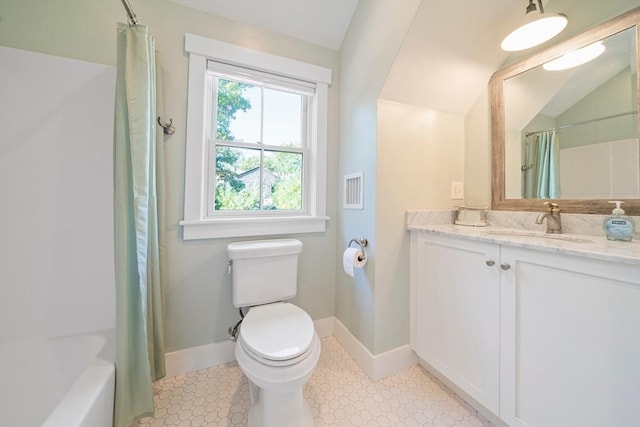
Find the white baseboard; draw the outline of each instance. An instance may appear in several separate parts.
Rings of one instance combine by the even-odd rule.
[[[335,317],[328,317],[314,321],[314,326],[320,338],[333,335],[371,379],[375,381],[385,378],[418,363],[417,357],[408,344],[378,355],[372,355],[368,349]],[[234,347],[235,343],[229,340],[217,343],[213,343],[170,352],[165,355],[166,377],[172,377],[230,362],[235,361]]]
[[[234,348],[235,344],[232,340],[222,342],[209,344],[193,347],[171,352],[165,354],[165,361],[166,377],[172,377],[188,373],[230,362],[235,360]]]
[[[338,341],[372,380],[375,381],[385,378],[405,369],[418,364],[418,358],[408,344],[397,348],[377,355],[373,355],[337,318],[333,318],[335,323],[334,328],[334,335]]]
[[[319,319],[314,321],[314,325],[317,335],[318,333],[319,338],[323,338],[334,335],[334,323],[335,317],[326,317],[328,318]]]

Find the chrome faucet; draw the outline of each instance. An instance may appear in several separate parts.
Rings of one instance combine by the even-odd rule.
[[[543,204],[547,207],[547,211],[539,214],[536,220],[536,224],[542,224],[545,218],[547,219],[547,233],[561,234],[562,232],[561,220],[559,207],[557,203],[550,202],[546,202]]]

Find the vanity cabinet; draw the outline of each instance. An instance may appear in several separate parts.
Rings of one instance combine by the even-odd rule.
[[[512,268],[501,272],[501,316],[500,417],[512,427],[599,427],[603,426],[640,427],[640,266],[517,248],[502,245],[500,262],[509,264]]]
[[[603,260],[487,242],[414,231],[411,235],[411,346],[420,358],[508,425],[514,427],[636,427],[640,426],[640,265]]]
[[[418,356],[488,409],[495,413],[499,410],[499,308],[500,297],[498,260],[500,251],[498,245],[447,238],[413,232],[412,237],[411,259],[412,271],[410,297],[410,343]]]

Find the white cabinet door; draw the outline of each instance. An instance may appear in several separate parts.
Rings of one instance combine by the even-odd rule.
[[[502,246],[501,261],[510,265],[511,269],[501,272],[501,352],[500,417],[513,427],[640,427],[640,266],[538,252]]]
[[[413,232],[412,237],[411,260],[412,271],[411,284],[411,344],[418,356],[495,414],[499,412],[499,246],[496,245]]]

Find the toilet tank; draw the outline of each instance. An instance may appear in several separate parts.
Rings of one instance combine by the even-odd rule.
[[[244,307],[268,303],[292,298],[296,295],[297,287],[297,275],[298,257],[302,248],[302,243],[295,239],[273,239],[256,241],[236,242],[228,245],[228,255],[232,263],[231,267],[232,281],[232,299],[235,307]]]

